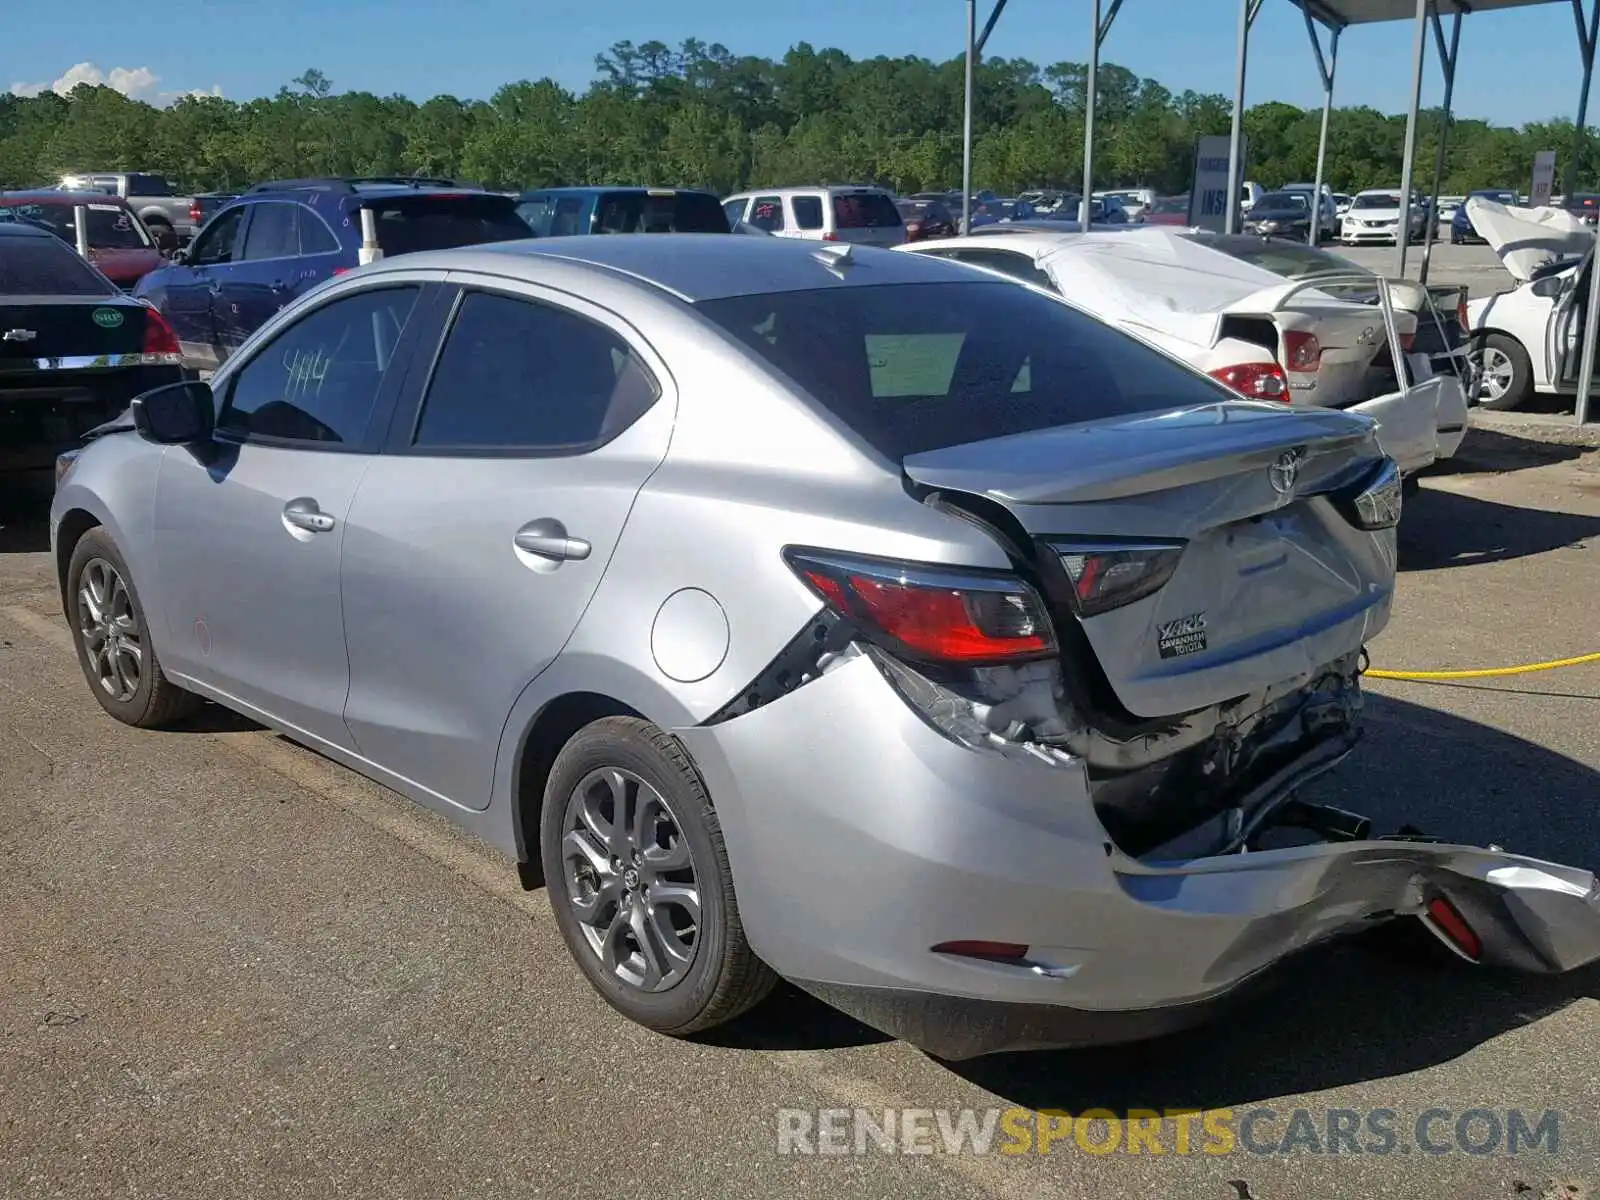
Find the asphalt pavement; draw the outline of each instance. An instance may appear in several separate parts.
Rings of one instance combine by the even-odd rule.
[[[6,1198],[146,1196],[171,1198],[484,1196],[1122,1198],[1165,1200],[1587,1197],[1600,1172],[1600,971],[1553,979],[1483,973],[1441,959],[1401,932],[1316,951],[1284,973],[1279,987],[1200,1031],[1135,1046],[941,1064],[788,990],[733,1027],[697,1044],[664,1039],[622,1021],[591,992],[568,959],[541,892],[523,890],[510,863],[395,795],[222,710],[208,710],[183,732],[134,732],[103,715],[79,675],[43,541],[41,498],[7,491],[0,498],[0,1188]],[[1395,621],[1373,647],[1374,665],[1403,669],[1470,667],[1553,658],[1600,648],[1600,455],[1476,430],[1451,473],[1433,476],[1407,510]],[[1372,682],[1368,742],[1317,796],[1398,823],[1600,868],[1600,665],[1458,686]],[[1179,1119],[1162,1122],[1155,1145],[1095,1154],[1109,1135],[1063,1136],[1047,1154],[962,1153],[779,1153],[781,1111],[822,1109],[992,1111],[1030,1128],[1037,1110],[1226,1110],[1233,1129],[1254,1112],[1254,1134],[1221,1155],[1178,1140]],[[1557,1135],[1511,1155],[1480,1113],[1458,1139],[1456,1123],[1473,1109],[1557,1116]],[[1326,1136],[1336,1111],[1365,1123],[1389,1109],[1402,1135],[1388,1153]],[[1410,1135],[1431,1108],[1448,1111],[1432,1125],[1436,1155]]]

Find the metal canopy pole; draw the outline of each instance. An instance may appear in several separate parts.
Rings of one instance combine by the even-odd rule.
[[[966,0],[966,48],[962,161],[962,220],[961,235],[968,236],[971,230],[972,161],[973,141],[973,96],[976,47],[975,37],[976,19],[976,0]]]
[[[1303,9],[1307,32],[1312,44],[1325,95],[1320,127],[1311,221],[1308,240],[1310,245],[1318,246],[1321,234],[1322,198],[1327,143],[1337,65],[1338,48],[1342,26],[1330,25],[1330,48],[1328,54],[1324,54],[1314,20],[1309,9]]]
[[[1079,229],[1088,230],[1092,208],[1093,158],[1099,57],[1100,48],[1120,9],[1123,0],[1113,0],[1102,18],[1101,11],[1101,0],[1092,0],[1092,42],[1085,84],[1085,135],[1083,184],[1079,215]]]
[[[1597,335],[1600,331],[1600,225],[1597,225],[1595,247],[1591,250],[1589,295],[1584,327],[1575,413],[1575,421],[1580,425],[1588,421],[1588,406],[1594,371]]]
[[[1434,178],[1431,193],[1419,271],[1419,282],[1425,285],[1428,278],[1431,249],[1436,235],[1438,198],[1446,155],[1447,140],[1451,119],[1453,93],[1461,27],[1462,13],[1459,9],[1454,12],[1450,39],[1447,47],[1436,7],[1431,14],[1431,23],[1439,53],[1444,82],[1441,124],[1438,135]]]
[[[1404,144],[1399,217],[1396,230],[1397,276],[1403,278],[1405,274],[1406,256],[1410,233],[1415,146],[1426,44],[1428,14],[1433,7],[1432,0],[1417,0],[1415,21],[1414,76]]]
[[[1247,69],[1249,32],[1263,0],[1240,0],[1240,15],[1238,35],[1236,87],[1231,126],[1229,163],[1229,192],[1225,217],[1225,233],[1232,234],[1237,232],[1242,182],[1242,123]]]
[[[1600,0],[1595,0],[1586,22],[1582,0],[1572,0],[1583,71],[1571,153],[1564,172],[1563,193],[1570,197],[1578,189],[1578,165],[1584,138],[1586,116],[1593,71],[1597,27],[1600,23]]]

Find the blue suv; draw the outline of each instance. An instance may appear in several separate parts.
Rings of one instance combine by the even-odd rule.
[[[257,185],[217,212],[172,263],[141,278],[134,293],[155,303],[176,332],[187,368],[213,370],[275,313],[324,280],[358,266],[362,241],[362,209],[371,210],[382,256],[531,237],[534,233],[516,211],[516,199],[442,179],[381,178],[280,180]]]
[[[1516,206],[1521,202],[1517,193],[1508,189],[1480,189],[1470,193],[1456,209],[1451,219],[1450,242],[1455,245],[1484,241],[1483,237],[1475,228],[1467,213],[1467,200],[1473,197],[1482,197],[1507,206]]]

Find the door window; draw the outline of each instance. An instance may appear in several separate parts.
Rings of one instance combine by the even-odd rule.
[[[240,207],[223,212],[200,234],[188,259],[189,265],[200,266],[225,264],[234,261],[235,246],[246,209]]]
[[[821,198],[817,196],[794,196],[791,201],[797,228],[805,230],[815,230],[823,228],[823,212]]]
[[[246,260],[280,259],[295,257],[299,252],[296,211],[298,206],[291,203],[267,203],[254,206],[251,219],[245,235],[242,257]]]
[[[337,239],[322,219],[309,208],[297,205],[300,254],[313,255],[337,253],[340,248]]]
[[[746,223],[769,232],[781,231],[785,228],[782,197],[777,196],[756,197],[751,206],[751,211]]]
[[[278,335],[234,375],[217,425],[220,431],[241,439],[357,447],[365,442],[375,401],[421,287],[415,285],[374,289],[343,297],[315,310]]]
[[[651,407],[660,394],[655,379],[623,338],[607,327],[560,308],[494,292],[468,292],[459,307],[428,389],[413,440],[414,446],[431,450],[517,450],[548,453],[581,452],[609,441]]]
[[[573,235],[588,232],[580,226],[586,204],[584,200],[573,197],[562,197],[556,202],[552,215],[548,236],[562,236]]]

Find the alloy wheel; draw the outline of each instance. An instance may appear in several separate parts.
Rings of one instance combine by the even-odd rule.
[[[590,772],[576,787],[565,808],[561,854],[564,893],[588,945],[607,970],[623,982],[644,992],[662,992],[678,984],[693,965],[699,944],[701,901],[692,850],[670,805],[657,789],[635,773],[612,766]]]
[[[78,632],[86,653],[91,673],[108,696],[120,702],[130,701],[138,691],[144,673],[144,644],[140,625],[127,584],[117,569],[105,559],[95,557],[86,564],[80,576],[78,595]]]
[[[1509,356],[1503,351],[1491,346],[1484,346],[1478,356],[1477,382],[1479,399],[1485,401],[1495,401],[1506,395],[1512,385],[1514,377],[1514,366]]]

